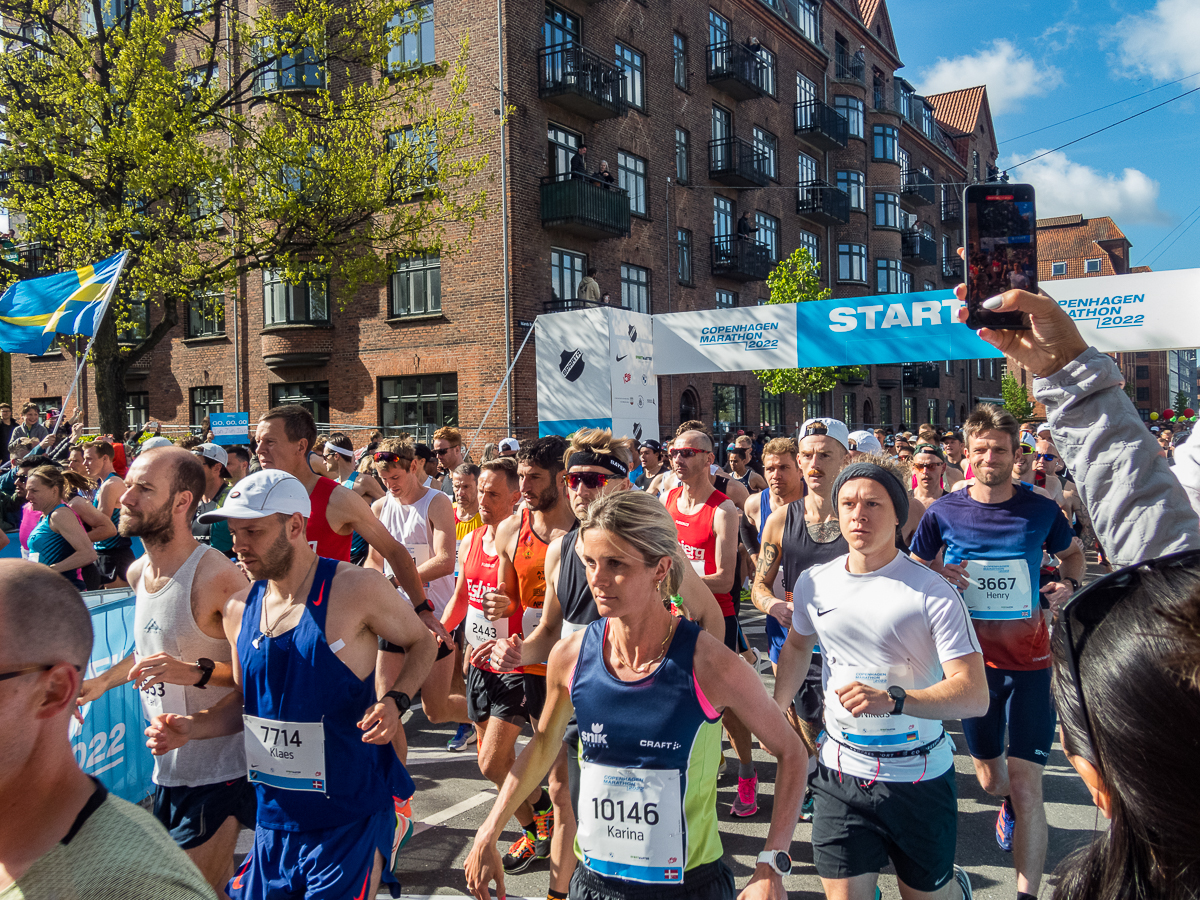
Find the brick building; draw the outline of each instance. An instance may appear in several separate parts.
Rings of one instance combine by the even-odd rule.
[[[501,54],[494,5],[431,1],[406,58],[422,64],[451,58],[465,29],[471,34],[472,104],[487,113],[503,99],[515,109],[503,136],[486,149],[497,162],[491,209],[467,251],[455,257],[403,259],[387,284],[342,297],[337,284],[290,287],[264,271],[244,277],[219,316],[197,310],[128,374],[129,420],[197,425],[212,411],[249,410],[254,416],[277,402],[306,402],[322,424],[405,427],[422,436],[445,422],[478,428],[509,361],[537,315],[574,306],[577,284],[590,267],[613,303],[651,313],[756,304],[766,297],[765,277],[774,261],[808,246],[836,298],[940,289],[960,281],[961,188],[992,173],[997,151],[984,87],[923,98],[895,71],[903,67],[883,0],[715,0],[710,4],[504,3]],[[975,400],[999,396],[999,365],[983,360],[872,367],[864,380],[815,397],[765,397],[752,373],[663,377],[660,381],[660,425],[669,432],[682,419],[698,417],[716,426],[789,430],[810,414],[832,415],[859,424],[959,423]],[[510,398],[501,397],[484,433],[537,434],[533,341],[516,364]],[[13,394],[52,405],[68,391],[73,362],[56,353],[13,361]],[[586,173],[606,162],[615,183],[571,177],[571,159],[586,142]],[[152,305],[136,329],[153,327],[157,311]],[[743,215],[752,237],[737,239]],[[508,228],[507,296],[503,239]]]

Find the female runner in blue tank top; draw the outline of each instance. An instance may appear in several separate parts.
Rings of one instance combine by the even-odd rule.
[[[80,591],[86,590],[78,569],[95,561],[97,554],[76,513],[63,502],[66,483],[61,471],[56,466],[40,466],[27,475],[26,498],[30,506],[41,514],[22,553],[29,559],[48,566],[63,575]]]
[[[774,808],[766,847],[742,900],[785,900],[782,873],[791,868],[787,853],[803,793],[807,760],[805,750],[754,672],[739,657],[692,622],[672,616],[665,604],[679,586],[686,565],[672,520],[662,504],[648,494],[622,490],[595,501],[581,525],[578,545],[601,619],[556,645],[548,660],[546,705],[535,735],[517,759],[488,818],[480,828],[465,865],[468,887],[479,900],[488,900],[490,882],[495,878],[499,897],[506,894],[496,842],[507,820],[554,763],[573,711],[580,721],[580,785],[576,855],[581,862],[570,881],[570,899],[733,900],[733,876],[722,860],[715,801],[722,709],[730,709],[757,735],[778,761]]]

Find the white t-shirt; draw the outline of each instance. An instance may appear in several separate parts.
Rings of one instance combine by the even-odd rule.
[[[867,733],[880,727],[896,727],[906,721],[910,729],[901,735],[857,737],[852,742],[898,740],[898,744],[878,744],[880,750],[892,752],[927,743],[942,733],[942,722],[906,716],[857,721],[842,709],[835,688],[854,680],[870,683],[865,674],[875,673],[880,689],[896,683],[908,690],[927,688],[943,680],[942,662],[981,651],[966,606],[958,592],[941,576],[898,551],[895,559],[875,572],[858,576],[847,571],[847,555],[804,571],[795,584],[793,626],[802,635],[816,634],[822,651],[826,731],[841,738],[846,736],[838,721]],[[953,744],[947,736],[926,756],[880,758],[843,746],[828,737],[822,743],[820,761],[828,767],[859,778],[909,782],[941,776],[953,763]]]

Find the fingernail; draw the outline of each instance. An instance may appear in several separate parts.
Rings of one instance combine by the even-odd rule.
[[[1000,296],[996,296],[985,301],[981,304],[985,309],[992,310],[997,310],[1001,308],[1003,304],[1003,298]]]

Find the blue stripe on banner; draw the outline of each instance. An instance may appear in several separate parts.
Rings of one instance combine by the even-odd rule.
[[[539,437],[554,435],[566,436],[582,428],[589,428],[612,429],[612,418],[584,418],[582,419],[553,420],[539,421]]]
[[[248,781],[252,783],[261,783],[282,789],[301,791],[319,792],[323,793],[325,789],[325,781],[318,779],[310,779],[280,776],[265,772],[251,769],[248,773]]]
[[[588,868],[597,873],[609,877],[614,877],[643,883],[660,884],[669,884],[680,883],[681,879],[667,877],[667,871],[678,872],[678,869],[668,870],[661,867],[647,867],[612,861],[596,859],[585,854],[583,862]]]

